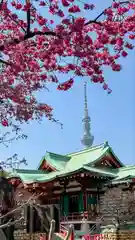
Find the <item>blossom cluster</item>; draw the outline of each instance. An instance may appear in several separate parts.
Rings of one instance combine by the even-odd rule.
[[[34,92],[46,87],[47,82],[51,82],[55,83],[58,90],[65,91],[72,87],[76,77],[87,77],[88,81],[101,84],[104,90],[111,94],[111,90],[104,79],[104,67],[106,66],[117,72],[123,68],[118,61],[120,57],[127,57],[128,51],[134,48],[133,44],[135,37],[135,1],[133,0],[123,2],[119,1],[113,1],[112,4],[93,20],[83,17],[83,11],[93,11],[97,8],[94,4],[82,3],[82,7],[77,0],[45,0],[33,1],[27,0],[22,2],[21,0],[4,0],[0,5],[0,46],[1,56],[0,61],[1,65],[0,80],[0,99],[1,103],[0,110],[0,115],[3,126],[8,126],[8,117],[14,118],[21,121],[28,121],[29,119],[40,118],[44,115],[50,119],[52,118],[52,108],[48,104],[38,103]],[[63,74],[64,78],[70,73],[71,77],[64,82],[59,82],[59,73]],[[45,12],[47,10],[47,19]]]

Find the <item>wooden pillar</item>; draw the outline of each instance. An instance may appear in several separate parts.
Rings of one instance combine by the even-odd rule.
[[[100,199],[100,188],[101,187],[97,186],[97,215],[100,211],[99,201]]]
[[[59,183],[60,185],[63,189],[62,194],[61,192],[62,202],[60,200],[60,215],[61,217],[61,213],[63,218],[64,210],[63,212],[64,208],[64,204],[63,199],[64,199],[64,195],[66,195],[66,187],[67,187],[69,183],[69,179],[61,179],[63,180],[59,180]],[[66,217],[65,214],[64,217]]]
[[[84,173],[83,174],[82,172],[81,177],[76,177],[76,181],[81,184],[81,190],[83,194],[83,200],[84,212],[87,211],[87,197],[86,184],[86,180],[87,180]]]
[[[87,194],[86,189],[82,189],[83,193],[84,191],[83,195],[84,209],[84,211],[87,211]]]

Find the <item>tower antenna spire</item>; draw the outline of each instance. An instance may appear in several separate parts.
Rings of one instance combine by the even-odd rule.
[[[85,148],[91,147],[93,143],[94,139],[94,136],[91,135],[91,129],[90,124],[91,120],[88,113],[87,95],[87,83],[85,80],[84,85],[84,117],[82,121],[83,121],[83,125],[84,131],[83,136],[81,141]]]

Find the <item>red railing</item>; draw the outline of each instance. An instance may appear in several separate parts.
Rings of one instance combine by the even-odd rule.
[[[105,235],[103,234],[97,234],[95,235],[90,238],[90,240],[105,240]],[[93,239],[91,238],[93,237]]]
[[[61,216],[61,221],[72,221],[77,220],[81,221],[83,216],[82,217],[82,213],[72,213],[67,216]]]
[[[76,220],[81,221],[84,216],[85,216],[86,221],[87,220],[91,219],[89,220],[95,220],[96,216],[96,214],[94,213],[89,215],[87,211],[86,212],[78,213],[79,212],[69,213],[69,215],[65,216],[61,216],[61,221],[72,221]]]

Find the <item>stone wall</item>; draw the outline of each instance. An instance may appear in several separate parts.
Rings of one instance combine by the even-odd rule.
[[[118,234],[114,233],[106,233],[104,239],[105,240],[135,240],[135,231],[129,231],[131,230],[127,231],[122,230],[121,232],[120,230]]]
[[[18,222],[18,223],[15,224],[15,228],[18,229],[26,229],[26,221],[27,211],[26,213],[27,209],[26,206],[24,204],[28,202],[28,200],[32,197],[32,193],[28,192],[27,189],[21,188],[22,184],[19,185],[21,186],[18,186],[15,192],[15,198],[16,206],[18,210],[13,214],[15,214],[15,218],[18,218],[23,217],[23,220]],[[24,207],[20,208],[17,207],[21,206],[24,205]]]
[[[120,233],[118,235],[118,239],[121,240],[135,240],[135,231],[120,231]]]
[[[135,197],[134,193],[127,189],[125,190],[126,189],[123,190],[122,186],[116,188],[116,187],[109,189],[108,188],[104,194],[101,194],[99,202],[100,214],[102,218],[103,216],[103,225],[113,224],[115,220],[119,218],[120,224],[122,224],[122,226],[124,222],[131,222],[135,221]]]
[[[35,233],[31,235],[27,233],[25,232],[27,231],[18,231],[20,230],[16,231],[15,232],[14,234],[15,240],[40,240],[41,233]],[[42,236],[46,237],[46,234],[42,234]]]
[[[104,239],[103,237],[100,239],[105,240],[135,240],[135,230],[130,230],[126,231],[124,230],[120,230],[118,234],[117,235],[114,231],[114,233],[105,233],[104,235]],[[32,234],[32,237],[24,231],[16,231],[15,234],[15,240],[40,240],[40,238],[41,234],[39,233]],[[42,236],[46,237],[46,234],[42,234]],[[99,236],[97,239],[99,239],[100,240]]]

